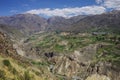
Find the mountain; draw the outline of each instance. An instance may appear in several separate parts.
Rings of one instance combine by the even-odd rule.
[[[53,31],[58,31],[56,30],[60,31],[58,30],[62,31],[60,30],[64,31],[63,30],[65,31],[67,27],[68,28],[70,26],[70,22],[66,19],[63,17],[55,16],[48,19],[48,30]]]
[[[71,24],[73,24],[86,17],[88,16],[86,15],[77,15],[79,16],[74,16],[68,19],[68,22],[69,20]]]
[[[67,19],[63,17],[57,16],[52,17],[48,19],[48,29],[47,27],[48,30],[57,31],[69,31],[69,28],[73,26],[70,25],[73,24],[78,21],[86,17],[87,16],[81,15],[73,17]]]
[[[62,17],[52,17],[48,19],[48,23],[49,25],[48,29],[52,30],[53,31],[65,31],[78,33],[81,32],[93,32],[100,31],[105,32],[103,31],[118,33],[120,32],[120,12],[119,10],[116,10],[109,12],[98,15],[90,15],[86,16],[82,15],[81,17],[81,15],[69,18],[70,19],[66,19]]]
[[[29,34],[43,30],[44,30],[47,24],[47,23],[46,19],[43,18],[37,15],[31,14],[16,14],[18,15],[14,15],[9,17],[0,17],[0,24],[3,24],[11,26],[18,29],[19,30],[23,33]]]
[[[106,13],[99,15],[95,15],[86,17],[80,20],[72,25],[71,30],[77,32],[83,32],[87,31],[88,32],[92,30],[93,31],[101,31],[99,30],[106,31],[107,30],[113,32],[120,32],[120,11],[113,11],[111,12]]]
[[[57,16],[51,17],[48,19],[46,19],[37,15],[33,14],[18,14],[16,15],[10,16],[0,17],[0,24],[2,24],[10,26],[17,29],[21,32],[25,34],[30,34],[41,31],[47,31],[45,30],[50,31],[58,31],[56,30],[61,31],[69,31],[69,27],[76,22],[84,18],[85,17],[87,17],[83,15],[77,16],[67,19],[63,17]]]

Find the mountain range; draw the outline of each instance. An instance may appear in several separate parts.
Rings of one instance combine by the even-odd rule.
[[[64,31],[62,32],[66,31],[79,32],[84,32],[97,31],[101,30],[106,31],[106,30],[111,31],[115,31],[116,29],[118,33],[119,32],[118,28],[120,28],[120,21],[119,23],[120,19],[120,11],[119,11],[115,10],[117,11],[113,11],[106,13],[105,13],[98,15],[91,15],[85,16],[87,15],[81,15],[69,18],[70,19],[67,19],[63,17],[57,16],[51,17],[47,19],[34,14],[18,14],[11,16],[0,17],[0,24],[2,24],[10,26],[17,29],[22,33],[28,34],[28,35],[36,32],[43,31]]]
[[[73,24],[83,18],[87,16],[82,15],[84,16],[79,15],[81,16],[76,16],[69,19],[63,18],[65,17],[55,16],[48,19],[46,19],[37,15],[33,14],[16,14],[16,15],[4,17],[0,17],[0,24],[9,25],[7,26],[12,26],[12,28],[15,28],[19,30],[20,32],[29,34],[41,31],[54,31],[58,30],[62,31],[60,30],[64,31],[68,29],[71,25],[72,24]]]

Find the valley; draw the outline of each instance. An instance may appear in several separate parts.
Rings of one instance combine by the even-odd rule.
[[[62,17],[54,17],[47,19],[37,16],[39,15],[27,14],[19,14],[8,17],[0,17],[0,80],[120,80],[120,29],[119,22],[120,14],[119,16],[120,11],[115,11],[117,12],[106,13],[99,15],[83,16],[79,16],[68,19],[66,19]],[[113,21],[112,25],[111,21]]]

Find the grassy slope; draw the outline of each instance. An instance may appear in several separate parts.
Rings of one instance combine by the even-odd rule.
[[[0,76],[1,76],[0,80],[44,80],[44,77],[39,76],[34,73],[36,72],[33,72],[31,67],[29,66],[30,67],[26,67],[28,66],[24,67],[21,65],[17,63],[18,62],[13,59],[9,58],[5,58],[0,56],[0,66],[1,64],[0,69]]]

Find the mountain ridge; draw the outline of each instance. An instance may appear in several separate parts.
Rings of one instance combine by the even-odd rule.
[[[80,15],[72,17],[68,19],[64,18],[65,17],[55,16],[51,17],[47,19],[44,18],[38,15],[32,14],[18,14],[11,16],[0,17],[0,24],[4,24],[12,27],[18,29],[21,33],[26,34],[28,35],[33,34],[40,31],[51,31],[68,32],[73,32],[77,33],[82,32],[89,32],[103,30],[103,31],[108,30],[109,33],[109,31],[114,32],[116,29],[118,33],[119,32],[118,28],[120,28],[119,26],[120,24],[120,18],[119,20],[120,16],[120,11],[110,11],[112,12],[105,13],[98,15],[90,15],[88,16],[84,15]]]

